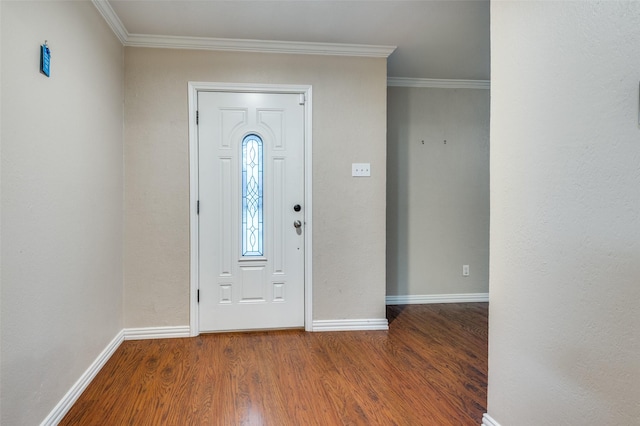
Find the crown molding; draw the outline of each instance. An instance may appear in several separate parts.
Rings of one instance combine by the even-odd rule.
[[[107,0],[92,0],[92,4],[93,3],[117,37],[123,45],[126,45],[127,40],[129,36],[128,32],[119,18]]]
[[[125,27],[107,0],[91,0],[95,6],[124,46],[135,47],[186,49],[264,53],[305,54],[318,55],[351,56],[386,58],[395,50],[397,46],[385,46],[352,44],[330,43],[295,42],[277,41],[229,39],[198,37],[165,36],[157,35],[130,34]]]
[[[413,78],[393,77],[389,77],[387,81],[387,87],[403,87],[426,88],[438,88],[461,89],[479,89],[490,90],[490,80],[467,80],[445,79],[431,79]]]
[[[371,57],[386,58],[395,50],[396,46],[385,46],[350,44],[328,43],[295,42],[256,40],[210,38],[130,34],[124,45],[134,47],[168,48],[244,52],[298,54]]]

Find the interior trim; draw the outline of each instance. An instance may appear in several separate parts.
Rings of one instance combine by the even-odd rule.
[[[485,413],[483,416],[482,421],[482,426],[500,426],[500,424],[492,418],[489,414]]]
[[[107,0],[91,0],[95,6],[124,46],[135,47],[188,49],[222,51],[293,54],[373,57],[386,58],[395,50],[397,46],[366,45],[356,44],[298,42],[255,40],[170,36],[138,34],[130,34]]]
[[[369,57],[386,58],[395,50],[396,46],[385,46],[350,44],[328,43],[294,42],[259,40],[233,39],[151,35],[129,34],[124,46],[134,47],[168,48],[242,52],[296,54],[321,55]]]
[[[121,330],[91,364],[75,383],[71,387],[54,408],[41,423],[40,426],[55,426],[60,422],[106,363],[125,340],[138,340],[149,339],[170,338],[189,337],[190,333],[189,326],[169,326],[165,327],[126,328]]]
[[[122,44],[125,45],[129,34],[121,21],[109,3],[105,0],[92,0],[92,4],[93,3]]]
[[[438,88],[461,89],[477,89],[490,90],[490,80],[471,80],[449,79],[438,79],[416,78],[393,77],[389,77],[387,81],[387,87],[403,87],[426,88]]]
[[[462,294],[443,294],[421,295],[390,295],[386,296],[386,304],[389,305],[412,304],[426,304],[449,303],[466,303],[489,302],[489,293],[464,293]]]
[[[190,328],[189,324],[184,326],[149,327],[135,328],[130,328],[124,329],[124,340],[137,340],[152,339],[177,338],[190,337]]]
[[[184,326],[128,328],[120,330],[107,346],[97,357],[67,392],[40,424],[40,426],[55,426],[62,420],[84,391],[125,340],[137,340],[148,339],[190,337],[190,326]],[[388,322],[386,318],[380,319],[344,320],[326,320],[314,321],[314,331],[336,331],[359,330],[388,330]],[[484,426],[501,426],[496,423],[483,423]]]
[[[73,405],[91,382],[106,363],[112,356],[124,340],[125,330],[121,330],[112,340],[74,384],[42,422],[39,426],[55,426],[63,419]]]
[[[313,320],[313,332],[336,331],[350,331],[373,330],[389,330],[388,321],[385,317],[380,319],[354,319],[332,320]]]

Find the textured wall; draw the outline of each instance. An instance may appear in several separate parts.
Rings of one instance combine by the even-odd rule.
[[[1,141],[2,160],[1,323],[1,369],[2,407],[0,425],[32,425],[40,423],[108,344],[123,329],[122,288],[122,175],[123,171],[122,130],[123,96],[122,47],[91,2],[3,2],[1,27],[2,35],[2,118]],[[47,39],[52,51],[51,79],[39,74],[39,46]]]
[[[491,281],[488,412],[501,425],[637,425],[640,418],[640,207],[640,128],[638,124],[638,82],[640,78],[640,2],[493,2],[492,7],[491,198]]]
[[[125,323],[127,327],[186,325],[189,321],[189,175],[187,81],[255,83],[313,84],[313,319],[384,318],[385,272],[386,99],[386,59],[296,55],[260,54],[160,49],[125,48]],[[351,162],[370,162],[374,174],[368,179],[352,179]]]
[[[388,92],[388,148],[387,235],[387,295],[419,295],[477,293],[488,293],[489,277],[489,90],[389,87]],[[462,264],[470,264],[470,277],[462,277]]]

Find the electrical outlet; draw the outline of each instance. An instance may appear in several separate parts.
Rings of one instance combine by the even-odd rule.
[[[462,275],[466,277],[467,275],[468,277],[470,273],[469,270],[469,265],[463,265],[462,271]]]
[[[370,172],[370,163],[352,163],[352,176],[355,177],[368,177],[371,175]]]

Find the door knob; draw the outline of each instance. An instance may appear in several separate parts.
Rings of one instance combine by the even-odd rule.
[[[296,229],[300,228],[302,225],[301,221],[299,220],[294,221],[294,224],[293,224]]]

